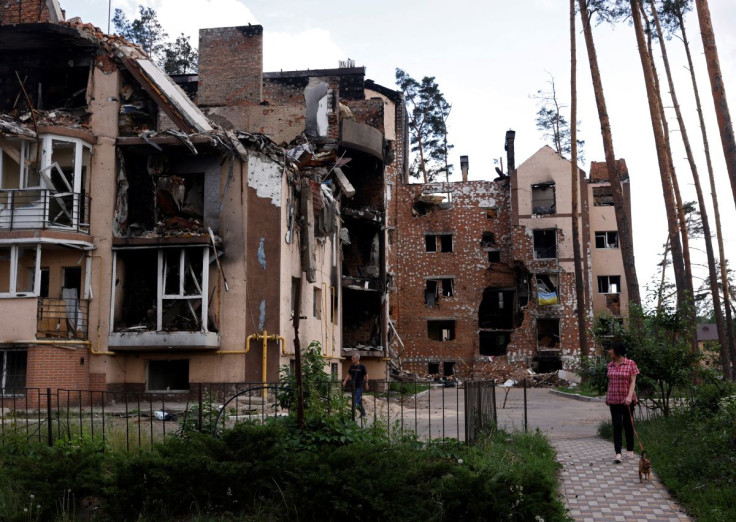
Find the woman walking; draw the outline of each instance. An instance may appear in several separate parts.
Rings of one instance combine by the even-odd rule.
[[[613,430],[615,456],[614,463],[622,463],[622,428],[625,435],[627,453],[627,457],[633,457],[634,441],[633,416],[634,407],[637,401],[635,391],[636,377],[639,373],[638,367],[634,361],[626,357],[626,346],[621,340],[613,340],[608,347],[608,353],[612,360],[607,366],[608,388],[606,396],[606,403],[610,408]]]

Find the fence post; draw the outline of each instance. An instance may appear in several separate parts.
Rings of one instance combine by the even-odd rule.
[[[49,447],[53,446],[53,433],[52,418],[51,395],[51,389],[47,387],[47,411],[48,439],[48,443]]]
[[[524,432],[527,433],[528,431],[528,422],[527,399],[527,379],[525,378],[523,382],[524,408]]]

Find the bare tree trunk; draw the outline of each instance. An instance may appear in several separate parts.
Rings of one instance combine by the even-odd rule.
[[[659,41],[671,96],[688,161],[692,174],[698,200],[701,216],[708,264],[709,278],[719,342],[721,346],[721,360],[724,370],[728,367],[728,361],[729,357],[725,326],[718,285],[718,279],[716,269],[716,264],[707,210],[702,191],[698,169],[694,159],[686,127],[683,119],[672,76],[664,37],[655,4],[650,1],[651,10]],[[695,348],[697,351],[697,336],[694,335]]]
[[[590,354],[588,345],[587,332],[587,317],[586,294],[583,273],[581,247],[581,239],[579,231],[579,212],[578,205],[580,181],[577,160],[578,153],[577,148],[577,78],[575,15],[575,0],[570,0],[570,38],[571,60],[571,166],[572,192],[572,229],[575,276],[578,327],[581,357]]]
[[[716,114],[728,173],[731,183],[734,200],[736,204],[736,138],[734,134],[732,122],[726,96],[725,87],[722,76],[717,48],[707,0],[695,0],[705,57],[710,80]]]
[[[663,303],[664,299],[664,290],[666,279],[666,270],[668,262],[669,250],[669,235],[668,235],[664,246],[664,250],[662,264],[662,271],[659,288],[657,294],[657,305],[656,310],[659,315],[662,308]]]
[[[716,237],[718,242],[723,298],[723,304],[725,309],[726,331],[726,344],[728,348],[731,362],[736,361],[736,349],[733,318],[731,312],[730,295],[727,276],[727,268],[719,208],[717,193],[715,189],[715,180],[707,133],[703,115],[701,102],[691,54],[684,23],[684,18],[681,11],[677,11],[677,16],[682,36],[682,40],[686,53],[688,64],[699,120],[704,149],[713,205],[716,229]],[[732,382],[734,378],[733,366],[730,371]]]
[[[654,137],[658,160],[664,200],[667,216],[673,265],[678,298],[678,309],[683,309],[688,302],[687,285],[682,246],[680,239],[677,213],[671,174],[671,163],[667,153],[662,120],[660,98],[655,89],[653,74],[652,61],[647,49],[639,8],[639,0],[630,0],[631,10],[648,99]]]
[[[578,0],[583,27],[595,96],[600,121],[606,164],[613,198],[623,263],[627,286],[629,301],[640,307],[641,301],[635,264],[631,223],[631,219],[624,200],[620,174],[620,163],[616,161],[611,132],[602,83],[587,5],[587,0]]]

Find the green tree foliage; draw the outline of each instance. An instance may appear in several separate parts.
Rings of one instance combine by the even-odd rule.
[[[131,21],[121,9],[115,9],[112,21],[116,32],[128,40],[139,45],[153,61],[169,74],[180,74],[196,72],[198,65],[198,50],[192,46],[190,38],[182,33],[173,41],[167,41],[168,35],[158,20],[156,11],[152,8],[139,5],[139,17]]]
[[[397,67],[396,72],[396,82],[404,96],[408,111],[408,123],[411,141],[411,152],[416,153],[409,167],[411,177],[420,178],[426,183],[436,180],[443,175],[447,179],[451,173],[452,167],[449,163],[449,152],[454,146],[448,143],[447,120],[450,114],[451,108],[433,77],[425,77],[419,82]]]
[[[560,155],[570,157],[572,152],[571,129],[570,123],[563,113],[566,106],[559,102],[557,95],[554,77],[550,77],[548,90],[538,90],[533,97],[539,102],[539,108],[536,119],[537,128],[556,151]],[[583,149],[585,141],[577,139],[578,162],[584,162],[584,154]],[[578,129],[580,124],[578,121]]]

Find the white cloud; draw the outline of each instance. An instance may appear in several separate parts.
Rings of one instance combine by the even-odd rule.
[[[264,71],[337,68],[339,60],[347,58],[345,52],[338,44],[333,41],[329,31],[321,29],[311,29],[298,33],[293,34],[281,32],[270,32],[264,27]]]

